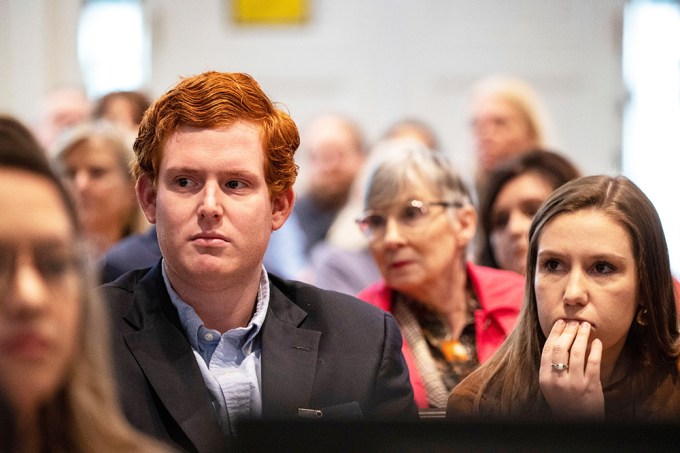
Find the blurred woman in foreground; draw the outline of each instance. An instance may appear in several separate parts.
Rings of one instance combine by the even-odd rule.
[[[149,225],[144,218],[138,205],[134,189],[134,184],[129,169],[129,162],[132,155],[132,136],[112,123],[98,122],[80,125],[68,132],[59,143],[56,152],[56,163],[74,199],[90,256],[97,260],[113,245],[128,235],[145,230]]]
[[[14,443],[20,452],[54,451],[89,452],[168,451],[161,446],[134,431],[122,417],[115,395],[106,342],[108,338],[105,314],[87,278],[75,210],[59,180],[51,171],[42,150],[28,140],[20,141],[0,138],[0,210],[3,214],[0,225],[0,392],[11,406],[15,419]],[[0,444],[1,451],[13,447]]]

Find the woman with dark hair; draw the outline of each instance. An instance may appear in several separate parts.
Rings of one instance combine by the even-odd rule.
[[[567,182],[580,176],[578,169],[567,159],[561,155],[550,151],[535,150],[505,162],[490,173],[481,194],[480,207],[480,223],[478,231],[478,243],[477,262],[482,265],[502,269],[510,270],[523,274],[525,269],[529,227],[535,214],[544,200],[556,189]]]
[[[525,297],[517,326],[493,357],[454,389],[448,401],[447,417],[462,417],[596,420],[657,421],[680,420],[680,376],[678,372],[678,332],[673,285],[666,242],[660,220],[651,201],[626,177],[590,176],[571,181],[555,191],[539,210],[531,225]]]
[[[109,358],[106,316],[89,278],[81,248],[80,232],[75,209],[66,191],[50,168],[46,157],[35,141],[24,138],[13,140],[11,134],[0,131],[0,237],[0,393],[7,401],[14,426],[13,435],[3,435],[3,442],[12,441],[21,452],[56,451],[83,452],[152,452],[169,450],[131,429],[118,406]],[[10,451],[11,446],[3,443],[0,450]]]

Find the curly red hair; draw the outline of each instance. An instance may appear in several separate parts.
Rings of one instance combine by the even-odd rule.
[[[183,79],[175,86],[155,101],[144,114],[134,146],[135,158],[131,167],[135,180],[144,175],[156,182],[164,145],[168,138],[182,127],[213,128],[228,126],[238,121],[245,121],[259,126],[265,158],[265,178],[272,198],[283,191],[292,187],[297,176],[298,168],[293,158],[300,142],[297,126],[287,113],[277,109],[258,84],[250,75],[242,73],[228,73],[211,71]]]

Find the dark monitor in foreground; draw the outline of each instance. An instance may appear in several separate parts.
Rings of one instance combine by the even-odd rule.
[[[405,423],[385,423],[345,421],[288,421],[253,420],[243,422],[240,426],[237,445],[240,452],[414,452],[556,452],[636,452],[677,451],[680,444],[680,425],[644,424],[564,424],[530,423],[464,423],[440,421]]]

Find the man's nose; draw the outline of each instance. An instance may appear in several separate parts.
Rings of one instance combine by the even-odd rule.
[[[216,183],[207,182],[203,191],[203,195],[199,209],[199,214],[201,218],[206,218],[218,219],[222,217],[223,213],[222,207],[219,199],[220,193],[219,187],[217,187]]]

